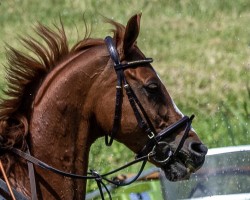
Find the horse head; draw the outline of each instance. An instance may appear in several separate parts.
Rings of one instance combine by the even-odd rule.
[[[129,147],[133,151],[140,156],[151,153],[153,148],[155,155],[150,161],[163,169],[168,179],[174,181],[185,179],[202,166],[207,152],[207,148],[201,141],[193,128],[187,126],[185,122],[179,125],[184,116],[177,107],[151,64],[151,60],[146,58],[137,46],[136,42],[140,29],[140,20],[141,14],[132,17],[128,22],[126,27],[115,24],[118,27],[113,39],[116,46],[117,51],[112,55],[115,50],[111,49],[108,55],[109,59],[108,66],[110,69],[103,80],[103,84],[99,87],[105,86],[98,89],[104,92],[108,88],[114,88],[95,100],[96,110],[96,117],[104,134],[112,133],[112,129],[117,128],[114,121],[110,120],[110,114],[115,112],[115,96],[118,96],[115,92],[115,83],[119,78],[119,74],[118,70],[123,70],[123,77],[119,79],[125,79],[126,84],[131,88],[131,91],[136,99],[135,101],[139,101],[139,105],[131,105],[131,96],[123,95],[121,110],[120,125],[115,136],[115,139]],[[167,129],[178,122],[179,124],[175,130],[170,129],[171,134],[158,141],[156,141],[157,145],[152,144],[148,137],[157,138]],[[137,115],[140,115],[142,123],[147,123],[149,131],[148,135],[143,127],[140,127],[140,120]],[[168,154],[176,154],[172,157]],[[113,64],[117,65],[115,70]],[[150,143],[149,146],[144,144]],[[119,118],[119,116],[114,117]]]

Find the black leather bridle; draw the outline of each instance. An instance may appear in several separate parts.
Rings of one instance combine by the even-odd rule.
[[[49,165],[30,155],[29,152],[24,152],[16,148],[4,149],[4,151],[10,151],[28,161],[29,165],[29,170],[31,185],[32,200],[37,200],[35,175],[32,163],[40,167],[58,174],[64,176],[76,179],[91,179],[95,180],[99,189],[101,197],[104,200],[104,195],[103,190],[106,190],[110,199],[112,199],[109,191],[103,181],[120,186],[128,185],[136,181],[141,174],[148,160],[152,160],[163,167],[173,160],[181,149],[188,136],[194,116],[189,117],[185,116],[175,123],[158,133],[157,134],[144,108],[128,83],[124,74],[124,70],[128,68],[143,66],[154,61],[150,58],[146,58],[142,60],[138,60],[134,61],[121,63],[119,57],[118,53],[111,37],[107,36],[105,40],[110,56],[114,64],[114,68],[116,72],[117,76],[116,96],[115,111],[112,130],[110,134],[105,136],[105,142],[107,146],[111,146],[116,135],[120,128],[122,109],[123,87],[125,90],[129,101],[137,121],[139,127],[144,131],[148,138],[148,141],[142,149],[137,155],[134,161],[130,162],[123,166],[110,172],[104,174],[100,174],[93,170],[89,171],[86,176],[64,172]],[[138,162],[143,162],[136,176],[131,181],[126,183],[116,180],[108,179],[107,176],[111,175]],[[182,138],[174,151],[170,148],[169,144],[163,140],[175,132],[179,131],[180,128],[184,128],[184,132]]]
[[[145,133],[148,137],[148,142],[138,154],[136,157],[139,158],[143,156],[147,155],[153,151],[151,150],[157,150],[158,146],[161,148],[169,144],[161,141],[166,138],[171,134],[175,132],[180,128],[182,128],[186,125],[183,136],[177,148],[174,153],[171,153],[171,149],[167,148],[169,152],[164,152],[169,155],[163,160],[159,160],[156,155],[152,157],[157,161],[163,163],[167,161],[170,157],[174,157],[179,152],[183,145],[188,135],[194,115],[190,117],[185,116],[181,119],[175,123],[166,128],[157,134],[145,110],[137,97],[128,83],[124,74],[124,70],[128,68],[143,66],[152,62],[153,62],[153,58],[147,58],[130,62],[121,63],[119,57],[118,53],[112,38],[108,35],[105,40],[110,56],[114,64],[114,68],[116,72],[117,76],[116,97],[115,112],[113,126],[110,136],[110,140],[108,140],[109,135],[105,135],[105,142],[107,146],[111,146],[114,138],[119,129],[121,120],[122,94],[123,89],[122,86],[123,86],[126,92],[129,101],[132,108],[137,121],[138,125]]]
[[[128,99],[133,110],[137,121],[140,128],[147,134],[150,139],[153,139],[155,135],[155,131],[153,126],[146,113],[143,107],[135,94],[128,83],[124,74],[124,69],[129,68],[136,67],[140,65],[144,65],[153,62],[153,58],[146,58],[142,60],[138,60],[130,62],[122,63],[120,62],[119,55],[113,42],[113,39],[109,36],[108,35],[105,39],[106,44],[111,58],[114,64],[114,68],[117,75],[116,98],[115,109],[115,113],[113,123],[113,127],[110,136],[110,140],[108,140],[109,135],[105,135],[105,142],[107,146],[111,146],[114,138],[118,131],[119,131],[121,119],[122,101],[123,94],[122,94],[124,86]],[[141,115],[139,111],[139,108],[143,116],[143,118]]]

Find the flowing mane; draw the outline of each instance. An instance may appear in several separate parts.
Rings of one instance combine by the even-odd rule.
[[[57,27],[58,32],[53,31],[47,27],[40,24],[37,28],[36,32],[43,40],[47,45],[46,46],[39,42],[35,39],[30,37],[26,38],[21,38],[21,43],[22,41],[24,47],[30,52],[34,54],[34,56],[30,56],[29,54],[25,54],[11,47],[8,47],[7,56],[8,60],[7,71],[7,88],[4,92],[7,97],[0,105],[0,114],[1,120],[6,120],[11,116],[21,112],[27,109],[26,105],[29,105],[29,102],[23,102],[25,101],[23,97],[30,93],[30,101],[35,93],[31,89],[36,87],[52,69],[70,53],[65,32],[63,26],[60,28]]]
[[[35,30],[36,34],[40,37],[41,41],[29,36],[28,38],[21,37],[20,40],[23,46],[29,53],[24,53],[10,46],[7,46],[7,51],[6,55],[8,60],[6,68],[7,76],[7,89],[3,91],[5,98],[0,101],[0,138],[6,147],[10,147],[16,145],[20,148],[24,147],[24,139],[28,132],[28,122],[31,106],[37,89],[44,79],[59,63],[64,61],[70,56],[75,54],[80,51],[90,48],[94,46],[104,44],[103,39],[91,39],[87,34],[87,30],[84,38],[78,42],[71,48],[69,47],[67,38],[63,24],[61,21],[60,26],[55,26],[55,30],[41,24],[38,24]],[[121,40],[124,35],[125,27],[119,23],[106,19],[107,22],[113,25],[116,29],[112,29],[114,36],[117,40]],[[4,135],[8,133],[8,141],[3,141]]]

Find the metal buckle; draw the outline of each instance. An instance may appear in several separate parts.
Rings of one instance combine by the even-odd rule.
[[[158,145],[155,145],[152,150],[153,151],[150,151],[154,153],[154,157],[153,155],[152,158],[154,161],[163,165],[167,164],[169,162],[173,155],[173,153],[170,146],[167,142],[163,141],[164,142],[159,142]],[[161,152],[164,151],[166,152]]]
[[[155,135],[151,130],[150,134],[148,134],[149,139],[151,139],[155,137]]]
[[[125,84],[124,87],[126,89],[130,87],[129,84]]]

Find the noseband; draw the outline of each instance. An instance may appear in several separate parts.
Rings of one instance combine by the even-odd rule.
[[[181,149],[186,139],[191,128],[191,125],[194,115],[190,117],[185,116],[181,119],[158,133],[157,134],[144,108],[128,83],[124,74],[124,69],[142,66],[153,62],[153,58],[147,58],[140,60],[122,63],[120,62],[119,55],[113,42],[114,41],[109,35],[105,40],[110,56],[114,64],[114,68],[117,75],[116,98],[114,119],[113,120],[113,127],[111,132],[109,135],[105,135],[105,143],[107,146],[111,146],[116,135],[120,129],[123,92],[123,87],[125,91],[137,121],[138,125],[148,137],[148,141],[142,149],[137,155],[134,161],[130,162],[119,168],[105,174],[100,174],[92,169],[84,176],[65,172],[52,167],[29,154],[29,151],[25,152],[15,148],[5,149],[0,146],[0,151],[9,151],[21,157],[29,162],[29,170],[31,185],[32,200],[37,200],[35,176],[33,165],[34,164],[40,167],[63,176],[78,179],[85,179],[83,180],[91,179],[95,180],[99,189],[101,197],[104,200],[103,190],[106,190],[110,199],[112,199],[109,191],[103,180],[107,181],[109,183],[119,186],[129,185],[138,179],[142,172],[148,160],[152,160],[161,166],[165,166],[173,160]],[[110,175],[139,162],[143,162],[136,176],[128,182],[123,182],[106,178]],[[174,151],[170,148],[169,144],[164,141],[163,140],[182,128],[184,128],[184,133],[177,147]]]

